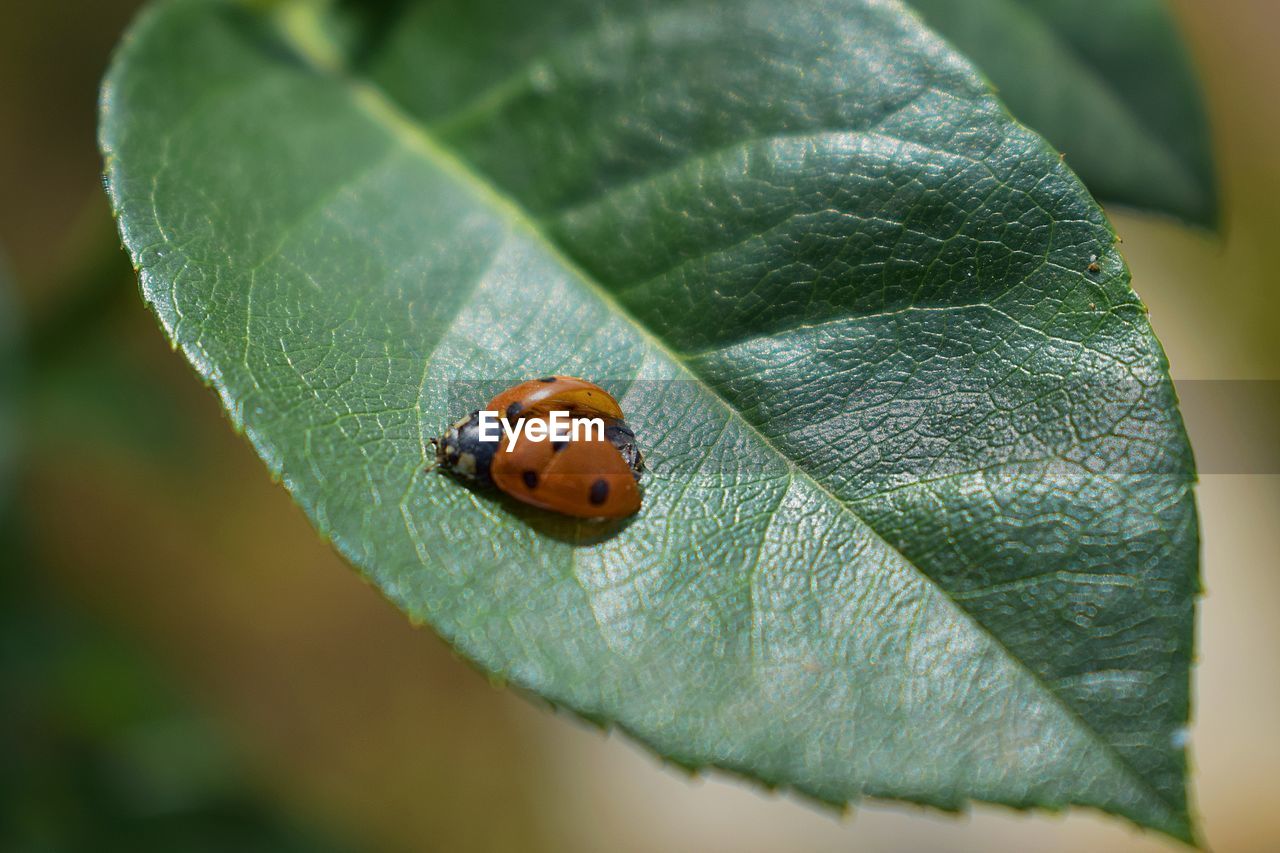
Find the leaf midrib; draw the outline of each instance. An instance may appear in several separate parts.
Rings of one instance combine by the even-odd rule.
[[[507,215],[513,226],[521,228],[651,346],[696,379],[722,408],[742,423],[764,447],[785,462],[793,477],[797,475],[860,525],[934,588],[975,631],[989,638],[1013,665],[1027,674],[1035,685],[1116,762],[1136,788],[1145,792],[1166,811],[1166,817],[1185,830],[1187,825],[1180,810],[1142,776],[1129,760],[1054,691],[1039,674],[1029,667],[960,603],[833,492],[780,449],[758,426],[738,411],[676,351],[616,301],[612,294],[574,261],[539,228],[537,220],[466,162],[460,155],[436,140],[423,124],[404,112],[381,88],[367,80],[353,76],[341,67],[340,51],[326,33],[313,6],[293,7],[293,13],[274,17],[282,39],[314,73],[329,78],[349,89],[353,103],[411,150],[417,148],[430,163],[449,172]]]

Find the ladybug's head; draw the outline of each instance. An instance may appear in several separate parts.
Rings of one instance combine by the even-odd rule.
[[[498,443],[481,441],[479,437],[479,410],[452,425],[441,437],[430,440],[434,448],[437,468],[445,470],[464,479],[487,485],[490,481],[490,465]]]

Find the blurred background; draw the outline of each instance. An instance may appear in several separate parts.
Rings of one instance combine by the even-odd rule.
[[[425,629],[415,629],[336,557],[221,414],[217,400],[170,349],[142,303],[101,192],[95,133],[97,87],[115,42],[139,4],[131,0],[8,4],[0,39],[0,272],[13,286],[0,289],[0,472],[13,465],[17,487],[0,491],[0,850],[364,851],[985,850],[1168,850],[1173,843],[1098,814],[1027,815],[989,806],[959,818],[878,803],[838,814],[722,776],[692,778],[626,742],[486,682]],[[1202,74],[1216,139],[1225,208],[1224,234],[1217,236],[1112,209],[1135,280],[1180,381],[1202,475],[1205,597],[1200,612],[1192,787],[1210,847],[1218,851],[1280,850],[1280,677],[1280,578],[1275,537],[1280,508],[1280,467],[1219,464],[1246,449],[1276,458],[1275,384],[1200,383],[1196,380],[1280,380],[1280,238],[1279,7],[1271,0],[1175,3]]]

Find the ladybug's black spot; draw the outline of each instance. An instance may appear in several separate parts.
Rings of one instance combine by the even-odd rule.
[[[532,470],[527,470],[522,473],[522,478],[524,483],[529,489],[533,489],[537,487],[539,480],[538,474]]]
[[[556,381],[556,378],[553,376],[544,377],[537,380],[542,383],[552,383]]]
[[[598,506],[602,504],[607,500],[609,492],[609,484],[603,479],[599,479],[592,483],[589,492],[589,500],[592,505]]]
[[[551,442],[552,446],[553,452],[561,452],[569,446],[569,441],[564,441],[554,440]]]
[[[509,420],[514,418],[523,410],[523,405],[518,401],[510,404],[506,410],[506,416]]]

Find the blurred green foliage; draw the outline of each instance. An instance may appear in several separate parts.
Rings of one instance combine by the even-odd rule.
[[[41,331],[24,331],[9,280],[0,267],[0,554],[6,556],[0,576],[0,721],[0,849],[14,853],[59,853],[77,851],[300,851],[336,852],[347,849],[273,811],[255,791],[221,732],[180,695],[142,652],[60,597],[28,538],[31,521],[15,494],[31,432],[53,430],[171,458],[178,431],[154,389],[140,383],[105,337],[102,316],[122,290],[118,255],[110,262],[89,264],[90,276],[68,288],[75,298]]]
[[[0,848],[13,853],[69,851],[263,851],[338,851],[344,848],[309,829],[295,825],[270,808],[245,783],[244,774],[218,729],[173,690],[169,682],[136,650],[40,587],[40,569],[15,540],[21,536],[11,515],[3,546],[23,572],[7,571],[0,578],[0,719],[0,744]]]

